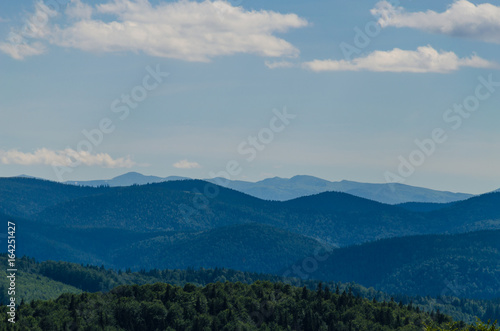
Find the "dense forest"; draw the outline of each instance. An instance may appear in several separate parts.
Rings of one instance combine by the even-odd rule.
[[[370,287],[374,287],[387,293],[400,293],[435,296],[440,295],[448,295],[472,298],[491,299],[500,297],[500,230],[490,230],[452,235],[430,235],[385,239],[361,245],[337,249],[332,251],[328,260],[318,266],[318,270],[313,274],[313,278],[326,280],[351,281]]]
[[[164,270],[154,269],[147,271],[131,272],[130,270],[118,271],[95,266],[85,266],[73,263],[48,261],[38,262],[31,258],[24,257],[18,260],[19,273],[17,298],[26,302],[42,299],[54,299],[64,293],[100,292],[107,292],[120,285],[147,284],[152,284],[160,282],[180,286],[190,283],[199,286],[204,286],[211,283],[236,282],[251,284],[257,281],[269,281],[273,283],[284,283],[299,287],[306,287],[312,290],[317,288],[320,282],[315,280],[304,280],[273,275],[238,271],[227,269],[206,269]],[[484,320],[500,320],[500,300],[477,300],[454,297],[451,293],[436,297],[428,297],[401,295],[391,295],[352,283],[330,282],[323,282],[324,286],[333,289],[339,288],[339,291],[351,291],[354,295],[381,302],[390,300],[407,305],[411,305],[427,312],[439,310],[454,319],[472,323],[478,317]],[[4,280],[0,284],[0,302],[7,303],[7,293]],[[0,254],[0,263],[5,264],[6,256]],[[0,277],[4,278],[4,271],[0,269]]]
[[[182,287],[168,284],[128,285],[120,286],[104,294],[100,293],[64,294],[55,300],[24,302],[19,306],[13,330],[190,330],[336,330],[340,331],[357,330],[420,330],[425,326],[441,328],[452,322],[450,318],[438,311],[427,313],[412,305],[404,305],[395,301],[381,302],[361,298],[350,291],[341,291],[318,284],[316,291],[280,283],[263,282],[259,281],[251,285],[230,282],[210,284],[200,287],[188,283]],[[1,306],[0,311],[5,316],[8,306]],[[462,322],[456,325],[466,331],[466,324]],[[3,320],[0,325],[5,328],[8,322]]]

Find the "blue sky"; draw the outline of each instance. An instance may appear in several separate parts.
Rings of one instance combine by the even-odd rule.
[[[178,175],[205,179],[224,170],[230,178],[253,181],[275,176],[288,177],[304,173],[331,180],[346,179],[367,182],[397,181],[436,189],[480,193],[499,188],[500,138],[500,69],[500,6],[496,2],[470,1],[292,1],[174,1],[120,0],[98,1],[53,0],[43,2],[21,1],[0,2],[0,176],[28,174],[54,180],[77,180],[110,178],[131,170],[160,176]]]

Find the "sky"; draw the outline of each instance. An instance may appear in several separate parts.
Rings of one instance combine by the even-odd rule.
[[[104,0],[49,0],[45,1],[0,1],[0,176],[30,175],[58,181],[106,179],[131,171],[163,177],[173,175],[200,178],[223,176],[230,179],[254,181],[276,176],[310,175],[334,181],[347,180],[379,183],[394,182],[456,192],[483,193],[500,188],[500,69],[500,2],[407,0],[375,1],[358,0],[284,1],[240,0],[222,1]]]

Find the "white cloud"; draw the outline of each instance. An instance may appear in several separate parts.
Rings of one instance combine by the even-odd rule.
[[[492,43],[500,43],[500,7],[489,3],[480,4],[476,5],[466,0],[458,0],[449,6],[447,10],[441,13],[433,11],[407,13],[402,7],[394,7],[387,1],[382,1],[376,4],[375,8],[371,10],[372,15],[379,16],[378,23],[383,27],[393,26],[396,27],[406,27],[418,29],[434,33],[443,34],[458,37],[465,37]]]
[[[87,4],[82,3],[80,0],[71,0],[65,12],[68,17],[75,19],[89,20],[91,17],[93,11],[92,7]]]
[[[295,65],[297,64],[287,61],[273,61],[275,62],[269,61],[265,61],[265,65],[269,68],[271,69],[282,68],[289,68],[297,66]]]
[[[157,5],[153,5],[147,0],[117,0],[91,7],[78,0],[73,0],[66,11],[68,22],[64,25],[52,25],[49,35],[38,36],[37,38],[62,47],[74,48],[90,52],[143,52],[153,56],[193,61],[209,62],[213,57],[243,53],[269,57],[296,57],[300,51],[285,40],[273,34],[285,32],[292,28],[306,27],[309,23],[295,14],[283,14],[267,10],[255,11],[233,6],[227,1],[218,0],[214,1],[206,0],[201,2],[182,0],[175,2],[161,2]],[[112,17],[112,21],[103,21],[92,17],[104,14],[108,17]]]
[[[173,164],[174,167],[180,169],[186,169],[201,168],[200,164],[199,164],[196,162],[188,162],[190,161],[183,159],[185,160],[181,160]]]
[[[130,168],[136,164],[128,156],[114,159],[109,155],[105,153],[93,154],[82,151],[79,152],[69,148],[68,149],[55,151],[44,148],[41,148],[32,153],[26,153],[19,151],[16,149],[6,151],[0,150],[0,163],[5,164],[30,165],[40,165],[63,166],[71,167],[72,166],[82,164],[88,166],[99,166],[109,168]]]
[[[50,20],[58,15],[58,14],[55,10],[50,8],[41,1],[37,1],[35,5],[35,12],[27,18],[22,29],[17,32],[22,35],[20,36],[36,39],[45,38],[49,37],[51,31],[50,24]]]
[[[4,52],[13,58],[17,60],[21,60],[25,58],[25,57],[43,54],[47,48],[43,44],[39,42],[35,42],[30,44],[24,43],[20,44],[16,44],[4,42],[0,42],[0,51]]]
[[[47,38],[50,33],[49,22],[51,18],[57,16],[57,12],[45,5],[43,2],[40,1],[35,4],[35,12],[27,17],[22,28],[20,29],[12,29],[6,42],[0,42],[0,51],[5,53],[15,59],[20,60],[24,59],[25,57],[43,54],[46,50],[45,44],[37,40],[39,39]]]
[[[457,70],[461,67],[494,68],[498,68],[498,64],[483,59],[475,55],[465,58],[459,58],[454,52],[439,52],[430,46],[418,47],[416,51],[403,50],[396,48],[390,51],[375,51],[364,57],[357,58],[349,61],[343,60],[316,60],[304,63],[302,67],[316,72],[327,71],[359,71],[363,70],[381,72],[400,72],[423,73],[431,72],[440,73],[445,73]]]

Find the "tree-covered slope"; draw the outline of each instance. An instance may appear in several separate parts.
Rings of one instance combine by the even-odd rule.
[[[311,238],[267,225],[255,223],[241,224],[201,231],[140,232],[129,230],[102,228],[93,228],[79,229],[55,226],[24,220],[17,220],[18,236],[17,234],[18,253],[36,257],[41,260],[59,260],[91,264],[123,269],[130,268],[135,269],[204,267],[208,268],[221,267],[252,271],[274,273],[290,265],[295,261],[313,254],[315,250],[329,247]]]
[[[460,232],[473,231],[483,229],[500,228],[500,192],[494,192],[485,194],[455,203],[446,208],[434,211],[429,214],[429,217],[436,220],[440,225],[439,231],[448,231],[448,229],[453,228],[455,232]]]
[[[395,205],[397,206],[404,209],[415,212],[429,212],[438,210],[446,208],[454,204],[456,202],[444,203],[433,203],[413,202],[408,202],[399,204]]]
[[[400,208],[341,193],[329,192],[310,197],[301,198],[288,202],[272,202],[260,200],[233,190],[225,189],[203,181],[176,181],[170,182],[112,189],[98,196],[91,196],[50,207],[36,215],[37,222],[76,228],[117,228],[122,230],[147,231],[196,231],[213,229],[224,226],[254,222],[269,225],[299,234],[315,238],[330,244],[342,246],[388,237],[431,232],[431,223],[419,215]],[[210,194],[204,193],[208,186]]]
[[[454,204],[446,208],[429,212],[416,212],[343,193],[328,192],[284,202],[264,201],[241,193],[199,180],[185,180],[136,186],[111,188],[103,194],[84,197],[49,207],[34,216],[38,222],[81,228],[118,228],[123,230],[146,231],[197,231],[213,229],[218,227],[251,222],[266,224],[292,232],[312,237],[330,244],[343,246],[371,241],[383,238],[409,235],[466,231],[478,228],[500,228],[500,193],[487,194]]]
[[[105,228],[115,228],[142,231],[169,231],[204,230],[234,224],[239,224],[250,221],[254,221],[263,215],[260,210],[268,203],[258,199],[233,190],[223,188],[200,180],[186,180],[125,187],[116,187],[101,195],[87,197],[48,208],[36,216],[37,221],[53,224],[84,228],[100,227]]]
[[[31,258],[23,257],[17,261],[18,268],[22,274],[21,290],[17,293],[16,298],[27,303],[34,299],[54,299],[65,292],[76,293],[81,291],[94,292],[107,292],[120,285],[140,285],[161,282],[181,286],[190,283],[201,286],[217,282],[240,282],[246,284],[251,284],[259,280],[277,283],[284,283],[300,287],[305,286],[310,289],[316,289],[321,281],[311,279],[307,280],[274,275],[217,268],[213,269],[203,269],[165,270],[155,269],[137,272],[114,270],[90,265],[86,266],[74,263],[49,261],[37,262]],[[338,288],[339,293],[351,289],[354,295],[380,302],[394,301],[406,305],[411,305],[423,311],[440,311],[458,320],[472,323],[478,317],[484,320],[500,320],[500,298],[495,300],[476,300],[453,297],[451,293],[445,293],[445,296],[433,297],[428,297],[401,295],[391,295],[353,283],[342,283],[337,281],[323,282],[323,287],[328,287],[333,290]],[[9,298],[5,290],[0,295],[0,302],[8,303]],[[0,260],[5,263],[6,255],[0,255]]]
[[[38,270],[34,270],[30,268],[26,268],[26,263],[21,262],[16,273],[15,290],[15,296],[19,303],[22,300],[29,302],[33,300],[42,300],[53,299],[64,293],[81,293],[82,289],[69,284],[65,282],[58,281],[51,277],[46,276]],[[0,303],[7,304],[10,297],[8,295],[10,284],[10,280],[6,277],[9,275],[4,267],[0,271]],[[2,267],[7,266],[7,260],[6,255],[1,254],[0,257],[0,264]]]
[[[161,236],[137,242],[125,249],[117,251],[113,261],[113,265],[123,268],[127,266],[134,268],[174,268],[183,269],[188,267],[205,268],[224,267],[238,270],[271,273],[276,273],[292,264],[297,260],[313,255],[316,250],[330,250],[332,247],[324,247],[316,240],[261,224],[253,223],[251,224],[236,225],[195,233],[177,233],[166,236]]]
[[[314,277],[318,279],[333,279],[343,281],[352,281],[367,286],[372,286],[380,290],[391,293],[401,293],[421,295],[447,295],[474,298],[500,298],[500,230],[490,230],[454,235],[431,235],[386,239],[370,243],[334,250],[327,261],[321,264]]]
[[[33,178],[18,177],[4,178],[0,178],[0,212],[12,216],[29,217],[51,206],[68,201],[86,196],[103,193],[107,190],[103,188],[81,187],[77,186],[60,184],[55,182],[42,180]]]
[[[19,180],[29,180],[37,185],[45,185],[43,189],[55,191],[45,196],[57,195],[58,199],[52,198],[42,203],[33,198],[37,205],[36,210],[44,209],[28,216],[36,222],[77,229],[106,228],[141,232],[176,231],[203,231],[225,226],[254,222],[268,225],[302,235],[308,236],[333,245],[344,246],[391,237],[423,234],[467,231],[473,229],[500,228],[500,193],[487,194],[454,204],[446,208],[429,212],[416,212],[337,192],[328,192],[284,202],[274,202],[261,200],[242,193],[197,180],[175,181],[137,186],[94,189],[64,185],[30,179],[20,178]],[[22,198],[20,205],[15,208],[9,205],[16,199],[0,202],[0,209],[8,210],[23,209]],[[79,198],[65,192],[69,188],[82,191]],[[35,188],[31,187],[25,194],[29,196]]]

